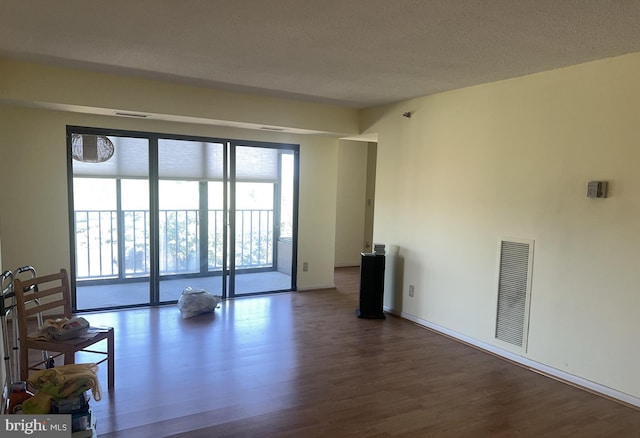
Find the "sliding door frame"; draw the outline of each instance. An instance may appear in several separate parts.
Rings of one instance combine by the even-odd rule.
[[[224,242],[228,242],[230,251],[224,253],[229,254],[228,267],[228,274],[229,278],[227,295],[224,297],[233,298],[240,296],[246,296],[277,292],[279,291],[252,292],[236,294],[236,274],[235,255],[230,253],[236,249],[236,201],[236,188],[238,181],[236,172],[237,168],[237,147],[271,149],[277,151],[277,168],[278,180],[274,185],[274,204],[278,204],[274,209],[274,221],[272,225],[274,233],[273,252],[273,264],[277,263],[279,228],[277,220],[280,216],[276,211],[280,213],[281,193],[281,155],[285,152],[294,156],[293,174],[292,225],[292,249],[291,280],[291,290],[297,290],[297,255],[299,188],[299,145],[243,140],[230,140],[227,149],[229,153],[228,162],[229,175],[225,180],[229,185],[229,190],[224,192],[229,194],[229,200],[227,212],[229,236]]]
[[[277,143],[170,134],[75,126],[67,125],[67,160],[70,257],[70,284],[72,291],[72,308],[76,311],[104,310],[120,308],[153,306],[172,303],[160,301],[160,297],[159,198],[159,167],[158,144],[160,139],[216,143],[224,144],[222,178],[224,220],[222,266],[220,275],[223,298],[235,298],[235,254],[231,254],[235,247],[236,177],[236,150],[237,146],[275,149],[280,152],[285,151],[294,155],[292,241],[291,281],[289,291],[297,289],[297,257],[299,189],[299,145],[295,144]],[[135,138],[148,140],[149,156],[148,170],[149,196],[150,253],[149,270],[149,302],[140,304],[117,306],[94,309],[77,309],[76,288],[77,266],[73,183],[74,179],[71,149],[71,134],[84,134]],[[119,254],[119,281],[126,282],[137,280],[124,278],[122,254]],[[200,248],[208,248],[208,233],[200,236]],[[266,291],[242,294],[246,296],[280,291]],[[203,260],[206,260],[207,254],[200,253],[201,274]],[[277,250],[277,240],[274,239],[274,254]],[[274,204],[280,201],[279,197],[274,197]],[[206,184],[206,180],[202,180],[200,185],[202,194],[202,183]],[[280,175],[280,161],[277,173]],[[274,255],[273,264],[277,262]]]

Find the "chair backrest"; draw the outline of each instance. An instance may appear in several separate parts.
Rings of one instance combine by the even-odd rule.
[[[24,280],[14,279],[14,290],[16,298],[16,304],[20,339],[26,339],[28,332],[27,324],[30,318],[35,316],[39,313],[49,314],[53,317],[64,317],[71,318],[71,301],[68,277],[67,273],[65,269],[61,269],[59,273],[42,276]]]

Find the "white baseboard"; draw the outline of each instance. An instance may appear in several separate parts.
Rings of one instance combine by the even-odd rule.
[[[516,363],[532,371],[571,385],[583,389],[640,409],[640,398],[616,390],[589,380],[571,374],[513,353],[492,345],[467,336],[428,321],[423,320],[413,315],[402,312],[397,312],[385,306],[385,311],[445,335],[456,339],[477,348]]]

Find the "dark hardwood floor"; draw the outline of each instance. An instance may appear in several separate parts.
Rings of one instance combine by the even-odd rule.
[[[640,411],[631,408],[543,376],[391,315],[385,320],[356,319],[354,311],[358,304],[358,268],[344,268],[336,270],[336,289],[244,298],[226,302],[212,314],[183,320],[175,306],[84,315],[94,324],[110,324],[116,328],[116,389],[107,393],[105,383],[101,402],[91,401],[99,437],[347,437],[383,437],[404,436],[427,437],[640,437]],[[106,370],[100,370],[101,381],[106,382]]]

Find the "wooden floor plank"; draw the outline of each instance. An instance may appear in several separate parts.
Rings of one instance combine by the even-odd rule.
[[[336,289],[244,298],[226,302],[214,314],[183,320],[175,306],[100,313],[86,315],[92,323],[116,326],[116,388],[111,392],[104,391],[102,402],[92,402],[100,437],[336,437],[349,436],[372,437],[423,436],[444,437],[640,437],[640,415],[639,411],[551,379],[418,326],[406,320],[391,316],[384,320],[356,319],[354,311],[358,304],[358,268],[336,269]]]

